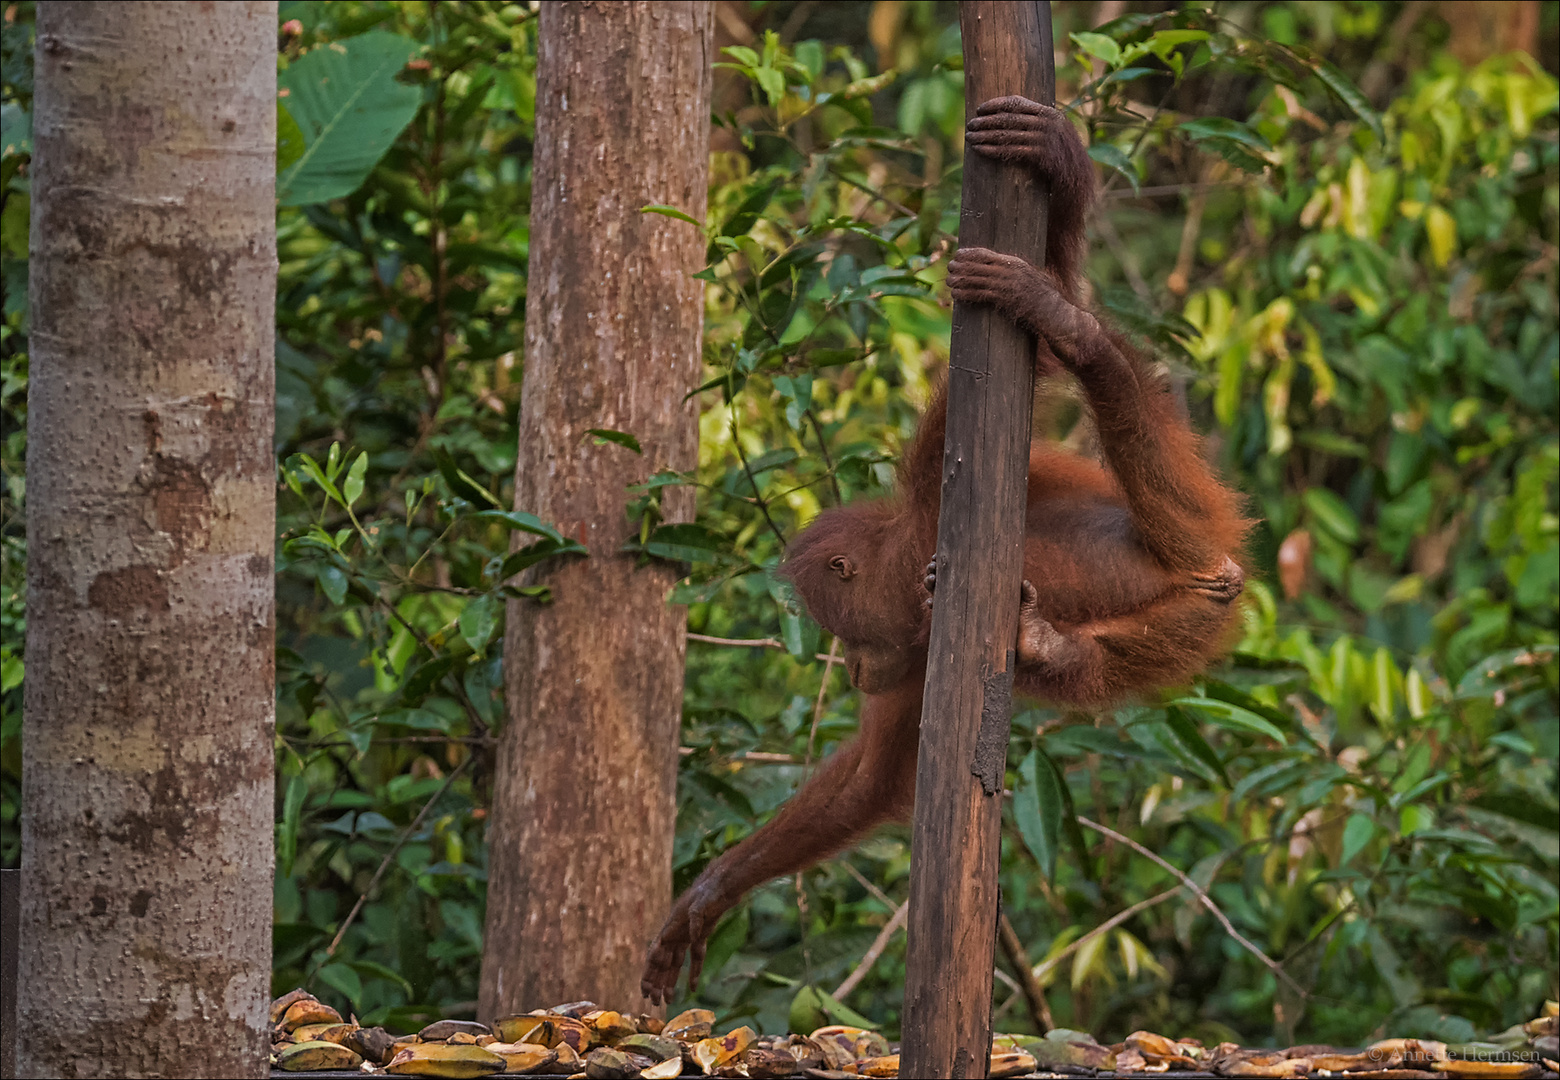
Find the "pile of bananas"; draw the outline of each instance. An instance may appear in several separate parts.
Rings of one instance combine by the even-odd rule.
[[[439,1020],[413,1035],[395,1037],[380,1027],[363,1028],[301,989],[277,998],[270,1007],[274,1065],[286,1071],[352,1070],[365,1073],[441,1077],[480,1077],[499,1073],[611,1080],[662,1080],[682,1076],[769,1078],[804,1076],[817,1080],[848,1080],[853,1077],[898,1078],[899,1056],[881,1034],[836,1024],[807,1035],[760,1036],[747,1026],[714,1036],[714,1013],[693,1008],[667,1020],[606,1010],[587,1000],[500,1019],[490,1026],[466,1020]],[[998,1035],[993,1040],[989,1077],[1131,1075],[1178,1072],[1234,1078],[1378,1080],[1540,1080],[1558,1073],[1560,1005],[1546,1001],[1543,1016],[1514,1027],[1487,1042],[1450,1045],[1428,1040],[1386,1039],[1359,1051],[1309,1045],[1280,1050],[1243,1048],[1227,1042],[1212,1048],[1139,1030],[1119,1044],[1102,1045],[1085,1033],[1057,1029],[1046,1036]]]

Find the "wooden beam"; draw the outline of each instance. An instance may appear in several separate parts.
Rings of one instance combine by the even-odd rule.
[[[938,549],[938,579],[921,728],[915,811],[901,1076],[984,1077],[988,1071],[993,964],[998,904],[1001,794],[1009,730],[1014,647],[1018,623],[1033,391],[1034,339],[988,307],[959,304],[954,309]],[[1055,101],[1050,4],[1039,0],[960,0],[967,116],[984,100],[1016,93],[1047,104]],[[1027,171],[969,153],[965,162],[959,244],[986,247],[1043,264],[1046,229],[1046,194]]]

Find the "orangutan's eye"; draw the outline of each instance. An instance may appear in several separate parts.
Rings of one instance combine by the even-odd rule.
[[[856,574],[856,568],[853,562],[846,556],[840,555],[832,558],[828,563],[829,567],[837,573],[842,580],[848,580]]]

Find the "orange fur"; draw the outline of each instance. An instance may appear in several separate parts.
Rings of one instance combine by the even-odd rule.
[[[1235,492],[1222,483],[1201,455],[1200,441],[1175,409],[1166,383],[1137,352],[1075,303],[1092,167],[1076,135],[1060,114],[1017,98],[988,103],[971,127],[971,148],[1034,167],[1053,193],[1047,271],[979,248],[959,252],[950,266],[949,284],[959,302],[990,303],[1037,335],[1037,372],[1066,368],[1076,376],[1097,431],[1104,464],[1041,442],[1031,448],[1023,565],[1028,597],[1021,606],[1014,689],[1057,703],[1096,706],[1183,682],[1225,648],[1235,626],[1234,597],[1241,588],[1238,552],[1248,527]],[[896,495],[825,511],[791,544],[785,569],[814,618],[843,642],[852,679],[864,692],[858,738],[839,749],[772,822],[714,861],[678,902],[651,951],[642,986],[652,999],[669,995],[687,953],[695,984],[707,935],[723,912],[761,881],[805,867],[859,838],[883,820],[908,813],[912,802],[931,599],[922,575],[935,553],[947,403],[940,387],[901,463]]]

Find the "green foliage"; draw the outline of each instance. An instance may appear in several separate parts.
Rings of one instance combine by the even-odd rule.
[[[30,193],[25,169],[31,153],[33,5],[16,4],[7,9],[16,16],[0,23],[0,121],[4,127],[0,146],[0,863],[13,868],[20,860],[19,815],[20,803],[23,649],[25,630],[25,477],[27,358],[27,261]]]
[[[342,43],[330,42],[309,51],[279,74],[277,201],[285,207],[318,203],[351,195],[420,108],[422,96],[416,88],[394,81],[417,47],[410,39],[382,31],[370,31]]]
[[[1261,36],[1201,9],[1129,14],[1104,27],[1067,26],[1085,5],[1058,5],[1058,41],[1075,47],[1057,77],[1107,179],[1093,267],[1102,306],[1161,350],[1223,466],[1249,492],[1256,528],[1243,639],[1230,663],[1159,701],[1092,715],[1031,707],[1014,718],[1002,892],[1061,1024],[1113,1039],[1139,1027],[1212,1039],[1360,1041],[1379,1031],[1462,1039],[1529,1017],[1554,984],[1560,913],[1557,435],[1556,235],[1560,198],[1554,78],[1521,58],[1462,69],[1434,51],[1445,29],[1427,17],[1407,47],[1428,58],[1387,94],[1363,94],[1355,78],[1389,52],[1390,4],[1270,3],[1240,9]],[[279,468],[276,986],[304,983],[364,1020],[400,1026],[473,1008],[485,902],[483,821],[502,703],[501,638],[507,605],[546,602],[549,561],[589,554],[512,501],[535,101],[534,19],[520,4],[284,3],[277,435]],[[722,95],[706,222],[673,205],[642,208],[705,230],[707,322],[698,468],[624,493],[627,548],[691,567],[675,594],[697,636],[781,642],[781,649],[690,641],[674,863],[677,888],[767,817],[855,722],[856,697],[825,654],[832,645],[775,573],[787,541],[824,506],[884,494],[949,344],[942,268],[956,238],[963,101],[958,36],[949,5],[824,5],[795,25],[803,41],[767,33],[721,57]],[[903,935],[843,1001],[833,995],[908,891],[907,830],[891,829],[852,853],[758,891],[719,925],[695,999],[770,1031],[857,1015],[895,1034],[902,1000]],[[0,604],[0,856],[17,860],[25,353],[26,145],[10,132],[30,104],[30,10],[4,26],[4,468]],[[1161,867],[1076,821],[1104,823],[1188,873],[1237,928],[1312,993],[1303,1007]],[[664,524],[661,494],[678,485],[697,491],[696,523]],[[1019,996],[997,1008],[999,1029],[1025,1027]],[[637,451],[635,434],[600,428],[591,437]],[[1105,935],[1086,932],[1136,903],[1145,907]],[[795,7],[776,3],[753,16],[781,26]],[[361,106],[378,126],[330,123]],[[312,67],[342,72],[304,94]]]
[[[500,648],[506,602],[546,602],[546,584],[504,584],[528,568],[587,551],[532,514],[511,510],[524,290],[528,147],[534,96],[533,19],[511,4],[343,4],[285,6],[304,28],[289,39],[281,83],[309,146],[282,175],[291,184],[278,217],[278,455],[281,460],[278,679],[279,793],[276,987],[308,983],[364,1017],[398,1026],[473,1008],[480,953],[486,871],[481,808],[491,779],[491,732],[502,722]],[[354,902],[373,883],[368,903],[331,950]],[[366,129],[351,110],[381,118]]]

